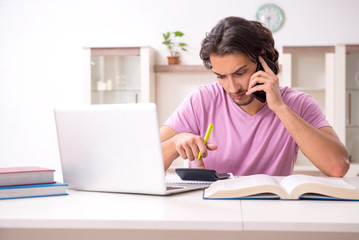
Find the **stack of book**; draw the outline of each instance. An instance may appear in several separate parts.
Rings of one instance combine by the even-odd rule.
[[[67,184],[54,181],[54,174],[55,170],[40,167],[30,166],[28,167],[18,167],[0,168],[0,199],[11,199],[18,198],[37,197],[56,196],[63,195],[67,195]]]

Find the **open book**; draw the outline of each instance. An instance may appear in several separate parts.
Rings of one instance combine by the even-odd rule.
[[[204,190],[203,198],[206,199],[294,199],[322,199],[345,200],[359,200],[359,189],[340,178],[322,177],[317,177],[305,175],[292,175],[285,177],[274,177],[263,174],[257,174],[259,175],[241,176],[236,178],[214,182],[208,188]]]

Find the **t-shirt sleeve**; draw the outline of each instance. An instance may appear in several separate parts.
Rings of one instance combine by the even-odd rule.
[[[316,128],[322,128],[320,127],[330,126],[330,125],[326,119],[326,117],[322,111],[318,103],[314,100],[312,96],[306,94],[302,96],[300,105],[302,106],[299,112],[299,115],[309,123]]]
[[[201,97],[199,90],[197,90],[186,98],[169,118],[165,121],[164,125],[168,126],[178,132],[183,133],[192,133],[197,135],[199,134],[198,117],[201,112],[202,111],[200,107],[202,102]]]

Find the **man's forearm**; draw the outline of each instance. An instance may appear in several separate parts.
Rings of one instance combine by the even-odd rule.
[[[179,155],[172,143],[172,138],[169,139],[164,141],[163,140],[161,144],[162,146],[162,150],[164,166],[165,171],[169,168],[172,163]]]
[[[348,152],[334,132],[329,127],[325,130],[317,129],[300,117],[287,106],[285,104],[275,112],[280,119],[289,133],[293,138],[305,156],[317,167],[324,173],[330,176],[341,177],[346,173],[349,168]]]

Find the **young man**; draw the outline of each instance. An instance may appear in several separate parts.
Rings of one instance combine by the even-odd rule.
[[[205,38],[202,43],[200,54],[205,66],[217,76],[218,82],[201,87],[185,100],[177,110],[173,113],[160,130],[165,169],[179,156],[190,161],[190,167],[208,168],[221,172],[231,172],[235,175],[246,175],[263,173],[271,175],[288,175],[292,173],[299,147],[310,161],[325,174],[330,176],[343,177],[349,168],[348,152],[326,120],[320,108],[311,96],[291,89],[287,87],[280,87],[277,75],[278,69],[278,53],[274,47],[274,40],[270,31],[258,22],[235,17],[229,17],[220,21]],[[213,131],[208,143],[204,144],[203,137],[210,122],[214,125]],[[266,102],[259,101],[251,95],[257,91],[265,91]],[[273,63],[272,70],[261,56],[265,57]],[[264,70],[257,71],[258,64],[262,65]],[[200,151],[203,158],[196,159]]]

